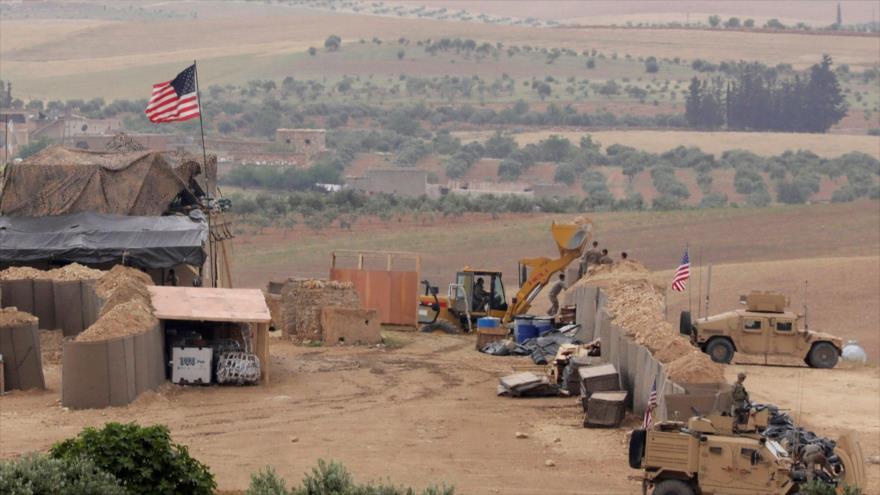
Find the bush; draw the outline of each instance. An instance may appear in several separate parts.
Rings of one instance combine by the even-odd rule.
[[[683,206],[680,201],[678,197],[669,195],[660,195],[653,200],[652,205],[652,209],[659,210],[672,210],[681,209]]]
[[[843,495],[861,495],[861,490],[857,488],[847,486],[843,487],[842,492],[838,492],[835,486],[823,482],[819,480],[813,480],[799,486],[799,493],[806,495],[835,495],[839,493]]]
[[[718,208],[726,206],[728,202],[728,198],[727,195],[717,192],[711,192],[703,197],[701,200],[700,205],[701,208]]]
[[[561,163],[556,169],[554,176],[554,182],[569,185],[569,186],[574,184],[577,177],[576,166],[571,163]]]
[[[51,450],[51,456],[56,459],[72,461],[82,457],[91,461],[100,469],[112,475],[122,483],[128,493],[135,495],[147,495],[155,493],[189,495],[211,495],[216,486],[213,476],[206,466],[190,456],[186,447],[172,443],[168,428],[162,424],[145,427],[134,424],[107,423],[102,429],[86,428],[76,437],[54,445]]]
[[[291,491],[287,489],[285,480],[279,477],[271,466],[255,474],[251,474],[251,481],[248,489],[244,495],[291,495]]]
[[[657,73],[659,70],[659,64],[656,58],[650,55],[645,61],[645,69],[647,73]]]
[[[113,476],[97,468],[93,462],[85,458],[54,459],[42,454],[34,454],[14,460],[0,462],[0,493],[8,495],[126,495],[126,491]]]
[[[512,181],[517,179],[522,173],[524,168],[522,164],[515,160],[507,158],[502,161],[499,165],[497,176],[501,179],[507,181]]]
[[[380,484],[357,485],[348,470],[341,464],[333,461],[328,462],[319,459],[317,467],[313,468],[311,472],[306,474],[301,486],[290,493],[297,495],[415,495],[417,492],[411,488]],[[454,489],[445,487],[432,487],[422,490],[421,495],[454,495]],[[264,493],[272,495],[285,492],[273,492],[269,491]],[[254,495],[263,495],[255,491]]]
[[[832,202],[835,203],[851,202],[858,198],[856,191],[849,185],[845,185],[836,190],[832,195]]]
[[[41,151],[53,143],[46,137],[41,137],[41,138],[20,147],[18,154],[18,158],[25,159]]]
[[[810,194],[806,188],[800,187],[796,184],[791,182],[785,182],[781,181],[776,183],[777,197],[778,201],[787,204],[804,204],[808,199]]]

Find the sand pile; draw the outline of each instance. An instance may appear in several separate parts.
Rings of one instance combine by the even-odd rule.
[[[281,302],[281,317],[283,334],[291,339],[299,341],[306,340],[322,341],[321,310],[325,307],[335,306],[349,308],[360,308],[360,301],[352,283],[315,279],[293,279],[287,281],[282,291]]]
[[[40,345],[42,364],[62,364],[62,352],[63,332],[55,330],[40,330]]]
[[[96,341],[137,334],[147,331],[154,327],[159,322],[152,313],[151,309],[138,300],[132,300],[117,305],[104,314],[93,324],[76,337],[76,341]]]
[[[117,287],[131,281],[137,281],[144,285],[153,285],[152,279],[145,273],[137,269],[120,265],[116,265],[110,270],[105,273],[96,284],[95,288],[98,295],[105,299],[110,296]]]
[[[722,367],[691,345],[687,338],[680,335],[664,317],[664,285],[640,263],[632,261],[623,261],[610,265],[601,265],[590,271],[590,275],[579,281],[576,285],[600,286],[608,297],[607,310],[612,321],[636,342],[648,348],[657,360],[665,365],[668,376],[674,381],[680,383],[716,383],[724,381]]]
[[[10,267],[0,272],[0,280],[13,280],[36,279],[41,279],[48,278],[44,271],[30,267]]]
[[[72,263],[63,267],[50,270],[46,273],[46,278],[50,278],[54,280],[64,281],[85,280],[95,280],[101,277],[104,273],[103,271],[86,267],[77,263]]]
[[[28,313],[20,311],[15,307],[0,308],[0,327],[8,327],[21,325],[31,323],[37,324],[37,318],[34,316]]]

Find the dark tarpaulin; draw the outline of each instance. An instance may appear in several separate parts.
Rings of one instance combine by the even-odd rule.
[[[123,263],[145,269],[169,268],[179,264],[202,266],[206,257],[203,245],[207,242],[208,228],[204,215],[197,209],[188,216],[139,217],[111,215],[84,212],[67,215],[37,218],[0,216],[0,264],[22,264],[47,261],[76,262],[83,264],[112,263]]]

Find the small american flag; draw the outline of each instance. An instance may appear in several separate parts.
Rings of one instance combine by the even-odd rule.
[[[656,407],[658,403],[658,399],[656,387],[656,377],[649,396],[649,397],[644,416],[643,423],[643,430],[649,430],[653,423],[653,411]]]
[[[200,107],[197,94],[196,81],[196,67],[194,63],[171,80],[153,85],[152,94],[145,110],[148,119],[154,123],[165,123],[188,120],[200,116]]]
[[[682,258],[681,262],[676,271],[673,277],[671,287],[673,291],[683,292],[686,288],[690,273],[690,263],[687,249],[686,249]]]

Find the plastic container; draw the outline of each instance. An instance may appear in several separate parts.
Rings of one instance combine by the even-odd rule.
[[[523,316],[519,317],[516,317],[514,323],[515,323],[514,332],[517,343],[522,343],[526,340],[538,337],[539,334],[538,329],[534,324],[534,318],[530,316]]]
[[[493,317],[485,317],[477,319],[477,328],[496,328],[500,327],[501,321],[499,318]]]
[[[552,317],[538,317],[533,320],[532,323],[536,328],[540,336],[551,331],[555,329]]]

